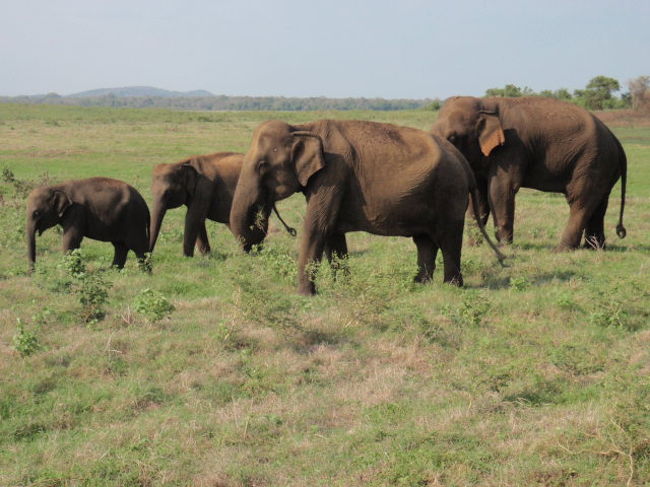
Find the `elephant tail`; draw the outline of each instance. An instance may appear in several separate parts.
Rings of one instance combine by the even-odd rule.
[[[492,241],[487,233],[481,220],[481,216],[479,213],[479,208],[480,200],[476,180],[472,172],[468,171],[469,179],[469,190],[472,203],[473,212],[475,220],[484,238],[488,243],[494,252],[501,266],[505,267],[503,261],[507,258],[504,254],[500,252],[496,245]]]
[[[620,169],[621,171],[621,203],[620,207],[619,220],[616,229],[617,236],[622,239],[626,237],[626,230],[623,224],[623,220],[624,212],[626,189],[627,169],[627,160],[626,155],[620,143],[616,137],[614,137],[619,149],[621,165]]]

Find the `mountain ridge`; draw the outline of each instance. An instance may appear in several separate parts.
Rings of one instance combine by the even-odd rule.
[[[117,97],[138,97],[147,96],[168,98],[181,97],[210,97],[215,95],[206,90],[193,90],[184,92],[178,91],[168,90],[150,86],[128,86],[126,87],[102,88],[83,91],[81,92],[65,95],[66,98],[81,98],[113,95]]]

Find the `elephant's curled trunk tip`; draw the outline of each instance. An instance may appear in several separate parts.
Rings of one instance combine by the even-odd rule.
[[[616,228],[616,231],[617,235],[620,239],[624,239],[626,237],[627,233],[625,228],[622,224],[618,224]]]

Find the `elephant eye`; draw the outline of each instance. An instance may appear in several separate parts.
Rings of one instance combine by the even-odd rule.
[[[265,168],[268,164],[266,160],[262,159],[260,159],[257,164],[257,168],[260,169],[261,169]]]
[[[449,135],[447,138],[450,143],[454,144],[456,143],[458,139],[456,135],[452,134],[453,135]]]
[[[38,217],[40,214],[41,213],[37,210],[36,209],[33,213],[34,218],[35,217]]]

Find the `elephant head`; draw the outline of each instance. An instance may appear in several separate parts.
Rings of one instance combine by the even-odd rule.
[[[38,231],[39,236],[46,230],[58,224],[66,211],[72,204],[71,199],[64,189],[45,187],[34,189],[29,195],[27,201],[26,231],[28,246],[28,256],[31,267],[35,262],[35,242],[36,232]]]
[[[154,167],[152,175],[152,184],[151,189],[154,201],[151,221],[149,250],[153,252],[166,211],[188,203],[194,193],[199,175],[193,158],[173,164],[159,164]]]
[[[305,189],[310,178],[325,166],[322,139],[312,132],[302,130],[281,121],[269,121],[258,126],[253,135],[253,139],[249,150],[245,156],[238,184],[235,192],[230,215],[230,225],[232,231],[247,252],[256,242],[257,214],[268,215],[275,202],[286,198],[297,192]]]
[[[487,157],[498,147],[505,143],[505,137],[499,116],[498,102],[483,100],[472,97],[454,97],[447,100],[440,111],[437,121],[432,128],[432,132],[448,140],[459,149],[476,170],[482,161]]]

